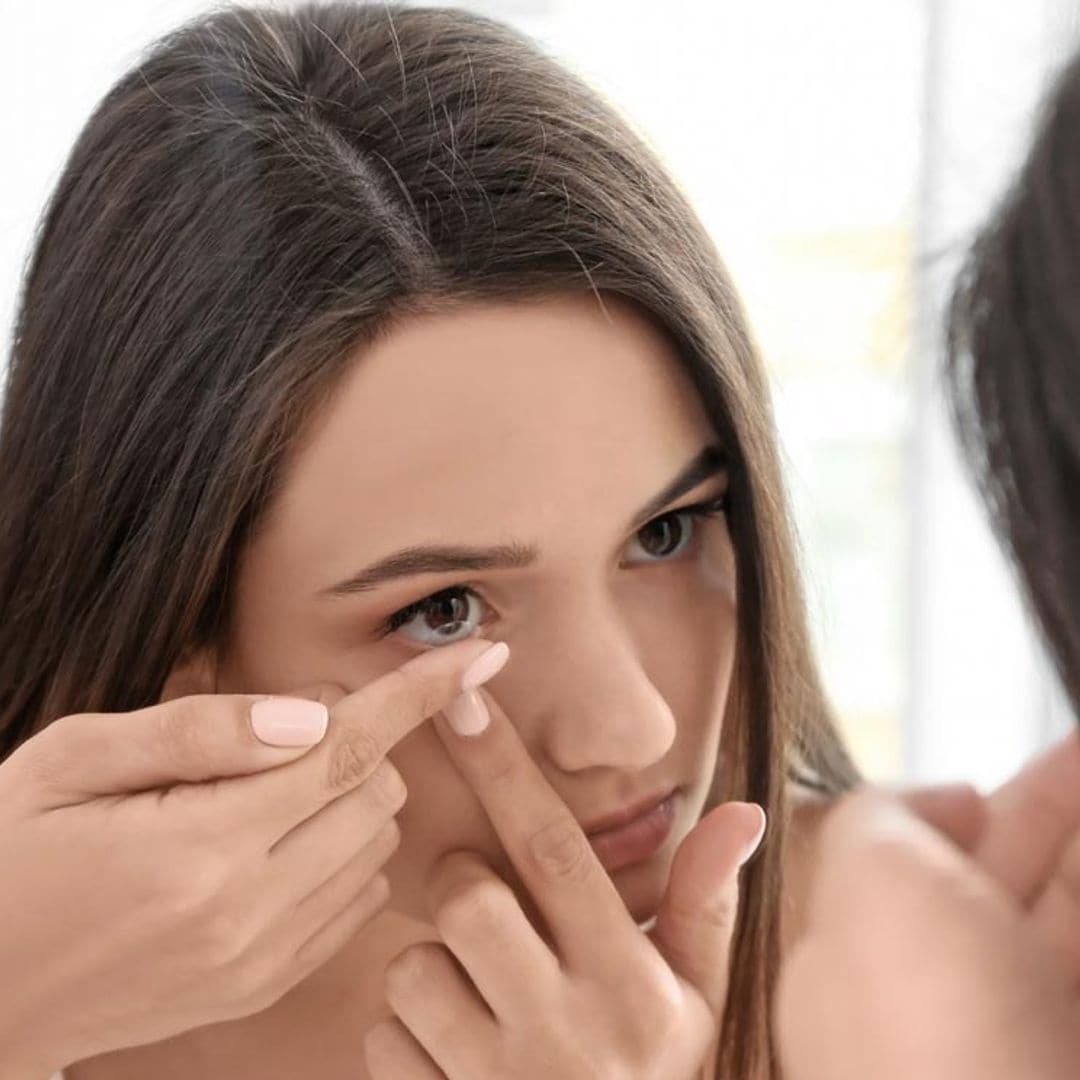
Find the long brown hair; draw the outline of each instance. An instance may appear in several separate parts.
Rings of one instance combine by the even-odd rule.
[[[973,475],[982,493],[998,536],[1017,569],[1028,601],[1074,708],[1080,712],[1080,297],[1080,58],[1078,54],[1060,75],[1045,102],[1037,134],[1016,179],[976,239],[955,284],[950,306],[946,373],[954,419]]]
[[[765,377],[735,293],[699,221],[650,151],[611,107],[516,31],[462,11],[340,3],[281,10],[237,8],[211,13],[165,38],[103,99],[78,140],[44,216],[20,306],[0,436],[0,757],[61,714],[134,709],[156,701],[166,674],[186,649],[219,641],[227,631],[230,572],[274,490],[292,439],[338,380],[352,351],[390,318],[431,303],[588,289],[622,294],[648,311],[675,341],[731,459],[732,529],[738,564],[737,670],[711,802],[734,797],[759,801],[772,821],[771,843],[746,873],[722,1042],[720,1075],[750,1078],[771,1062],[767,1009],[777,962],[786,787],[793,772],[836,792],[855,775],[829,719],[810,654]]]

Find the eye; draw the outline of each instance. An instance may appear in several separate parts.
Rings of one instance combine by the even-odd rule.
[[[430,646],[446,645],[473,636],[482,621],[483,602],[474,591],[464,586],[453,586],[422,599],[391,615],[385,625],[385,633],[398,632],[410,640]]]
[[[727,513],[727,495],[711,501],[671,511],[652,520],[639,530],[631,542],[632,547],[637,546],[639,553],[637,557],[629,557],[628,561],[642,563],[669,561],[680,555],[688,548],[704,521]]]

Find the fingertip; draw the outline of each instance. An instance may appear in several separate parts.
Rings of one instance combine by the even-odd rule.
[[[490,715],[482,698],[474,689],[460,694],[446,705],[442,711],[450,728],[460,737],[471,738],[483,733],[490,725]]]
[[[273,696],[257,700],[251,706],[249,712],[250,727],[258,740],[267,745],[285,748],[310,747],[321,741],[326,733],[329,716],[327,707],[321,702],[310,698],[291,696]]]
[[[681,872],[690,871],[687,880],[697,881],[704,897],[718,890],[737,887],[740,869],[759,851],[767,829],[767,819],[764,809],[756,803],[731,801],[712,808],[683,840],[675,856]]]
[[[767,815],[763,807],[756,803],[740,803],[740,807],[746,808],[743,812],[744,823],[748,831],[748,836],[738,863],[738,868],[744,866],[759,850],[766,833],[768,822]]]
[[[733,856],[733,871],[737,870],[750,860],[759,849],[766,833],[768,821],[765,809],[755,802],[730,801],[713,808],[703,821],[708,821],[707,830],[711,833],[715,830],[716,837],[721,840],[723,851]]]
[[[475,690],[489,681],[502,670],[509,658],[509,646],[504,642],[496,642],[474,659],[463,672],[461,680],[461,688],[464,693]]]

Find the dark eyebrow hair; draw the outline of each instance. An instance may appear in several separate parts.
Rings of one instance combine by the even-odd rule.
[[[423,574],[526,568],[537,560],[536,546],[511,543],[482,547],[469,547],[454,545],[429,545],[405,548],[388,555],[342,581],[317,592],[318,598],[340,598],[368,591],[388,581]],[[728,458],[718,446],[710,445],[689,462],[668,485],[639,510],[631,523],[630,531],[636,530],[674,501],[706,480],[724,471],[728,465]]]

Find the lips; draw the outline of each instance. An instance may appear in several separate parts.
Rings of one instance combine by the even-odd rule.
[[[647,860],[656,855],[669,838],[677,815],[679,790],[673,789],[658,801],[656,796],[590,822],[586,831],[587,837],[601,864],[610,872]],[[597,823],[608,827],[597,829]]]
[[[617,828],[630,822],[653,809],[675,792],[677,788],[673,787],[638,799],[617,810],[600,815],[588,822],[582,824],[582,828],[587,836]]]

